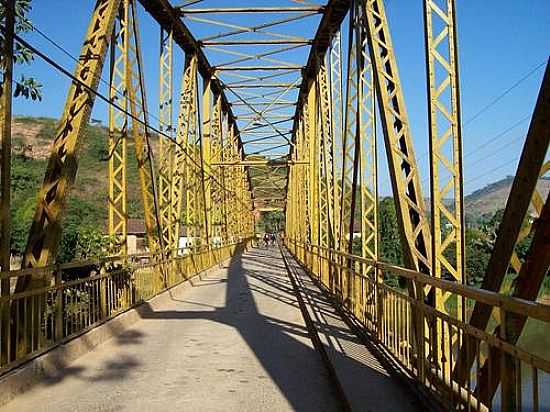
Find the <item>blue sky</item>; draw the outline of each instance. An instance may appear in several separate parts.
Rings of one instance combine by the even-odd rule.
[[[463,124],[465,192],[469,193],[504,176],[514,174],[541,80],[545,62],[550,54],[550,0],[487,0],[481,1],[457,0]],[[423,192],[428,194],[427,115],[424,43],[421,0],[386,0],[387,10],[415,143],[415,148],[423,179]],[[65,48],[73,56],[78,55],[94,0],[35,0],[31,17],[36,27]],[[63,107],[69,81],[38,59],[31,68],[18,68],[18,72],[35,75],[44,85],[45,98],[41,103],[29,103],[16,99],[13,110],[16,115],[59,117]],[[143,11],[140,15],[143,54],[150,109],[153,113],[158,97],[158,28]],[[25,38],[72,71],[75,62],[35,33]],[[384,151],[380,145],[379,157],[380,193],[387,196],[390,190]],[[486,106],[530,72],[534,72],[496,103],[479,113]],[[105,105],[97,100],[93,117],[106,121]],[[317,20],[310,20],[303,23],[305,31],[313,31]],[[183,57],[177,53],[175,60],[176,65],[182,65]],[[244,1],[234,0],[230,6],[238,6]],[[175,89],[180,88],[176,79]]]

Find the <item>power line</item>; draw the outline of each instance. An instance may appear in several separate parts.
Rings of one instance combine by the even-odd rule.
[[[42,31],[40,29],[33,25],[33,31],[37,32],[42,37],[56,48],[75,62],[77,63],[81,62],[65,48]],[[152,113],[147,110],[145,114],[158,121],[160,126],[167,127],[171,127],[171,125],[168,125],[162,121],[159,117]],[[124,95],[121,91],[114,89],[115,94],[122,98],[127,99],[132,103],[137,104],[137,101],[131,100],[129,96]],[[99,78],[100,81],[111,89],[113,89],[110,83],[101,76]]]
[[[500,152],[508,147],[524,138],[524,136],[519,136],[506,144],[501,146],[490,154],[480,158],[472,163],[469,164],[470,167],[480,163],[485,160],[492,157],[496,154],[500,153]]]
[[[463,129],[471,123],[478,118],[485,112],[501,100],[508,94],[522,83],[529,78],[545,65],[548,62],[545,60],[540,63],[523,76],[500,94],[479,110],[461,125]],[[429,150],[420,156],[418,160],[422,159],[429,155]]]
[[[509,132],[518,126],[523,122],[531,117],[531,115],[527,115],[521,119],[506,128],[502,131],[498,133],[484,143],[469,151],[463,155],[463,159],[467,158],[474,154],[478,153],[478,150],[488,145]],[[505,144],[499,147],[496,152],[499,152],[524,137],[520,136]],[[431,177],[429,177],[422,180],[420,184],[424,185],[428,183]],[[470,166],[475,165],[486,158],[483,158],[470,164]],[[488,157],[492,157],[491,153]]]
[[[477,175],[465,181],[464,184],[465,185],[478,180],[485,176],[503,168],[510,165],[510,163],[515,161],[519,159],[520,156],[516,156],[516,157],[505,162],[494,168]]]
[[[530,77],[545,65],[548,62],[545,60],[540,63],[521,78],[503,92],[472,116],[465,122],[463,124],[463,128],[464,128],[471,123],[476,119],[483,113],[493,106],[499,101],[503,98],[514,89]]]
[[[91,88],[47,55],[20,37],[19,35],[15,34],[14,38],[24,46],[44,60],[44,61],[81,86],[108,104],[114,107],[142,125],[147,129],[149,129],[160,135],[170,140],[180,148],[185,156],[198,168],[202,166],[199,164],[192,158],[190,156],[182,145],[163,132],[145,122],[141,119],[110,100],[110,99],[99,92]],[[234,194],[234,192],[228,189],[222,184],[212,175],[204,170],[204,174],[206,175],[221,188],[225,191]],[[0,30],[5,31],[5,27],[2,25]],[[244,202],[240,202],[246,206]]]
[[[522,123],[527,120],[532,116],[530,115],[526,115],[526,116],[522,118],[513,124],[497,134],[484,143],[471,150],[466,154],[463,157],[464,159],[475,153],[480,149],[487,146],[488,145],[509,132],[514,129]]]

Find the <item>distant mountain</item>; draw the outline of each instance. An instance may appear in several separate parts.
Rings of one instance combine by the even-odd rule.
[[[505,208],[510,193],[514,178],[512,175],[505,178],[489,184],[482,188],[473,192],[464,198],[464,208],[467,225],[472,226],[478,225],[483,217],[492,217],[496,211]],[[550,178],[546,177],[538,180],[537,188],[545,201],[550,191]],[[431,202],[429,196],[424,199],[424,204],[426,216],[431,216]],[[451,209],[453,209],[452,199],[444,199],[445,204]]]
[[[496,182],[489,184],[465,197],[464,202],[464,208],[467,221],[473,223],[477,222],[483,215],[490,214],[494,214],[497,210],[505,208],[507,200],[509,196],[513,182],[514,176],[509,176]],[[545,200],[550,190],[550,178],[541,178],[537,184],[537,188]]]

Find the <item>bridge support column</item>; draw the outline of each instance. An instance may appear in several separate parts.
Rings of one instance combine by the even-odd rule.
[[[0,267],[2,272],[10,271],[11,253],[11,139],[12,117],[12,92],[13,70],[14,39],[15,21],[15,0],[9,0],[3,4],[5,19],[3,23],[6,29],[4,35],[1,61],[3,76],[3,82],[1,86],[0,107],[1,158],[0,195]],[[1,337],[0,346],[4,348],[9,348],[10,314],[9,301],[5,301],[0,306],[0,333]],[[4,298],[10,296],[10,278],[0,279],[0,297]],[[8,350],[1,350],[0,364],[6,364],[8,360]]]

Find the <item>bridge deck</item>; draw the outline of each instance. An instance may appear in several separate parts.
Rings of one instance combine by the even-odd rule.
[[[6,411],[61,411],[162,410],[255,411],[262,410],[337,411],[343,408],[326,369],[312,344],[281,254],[274,249],[253,249],[242,256],[237,255],[224,267],[194,282],[192,288],[178,288],[172,291],[168,303],[145,312],[142,319],[124,334],[112,339],[76,361],[54,378],[50,378],[34,389],[19,396],[5,407]],[[404,398],[403,407],[407,409],[408,401]]]

